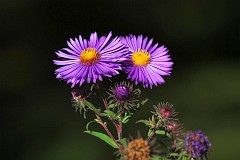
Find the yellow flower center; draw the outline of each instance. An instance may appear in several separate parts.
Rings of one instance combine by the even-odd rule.
[[[141,138],[137,139],[136,139],[129,143],[126,149],[125,148],[126,157],[127,155],[127,160],[150,160],[150,148],[147,141],[146,141]]]
[[[149,64],[150,60],[150,54],[146,51],[140,49],[140,50],[137,51],[132,53],[132,61],[134,65],[140,66],[144,66],[148,64]]]
[[[85,65],[91,65],[97,62],[100,56],[96,49],[94,48],[88,48],[84,50],[83,50],[80,55],[79,58],[80,58],[80,62]]]

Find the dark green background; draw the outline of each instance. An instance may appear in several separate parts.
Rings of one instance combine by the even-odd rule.
[[[71,107],[70,98],[70,86],[55,79],[54,71],[57,67],[52,64],[52,60],[57,58],[54,52],[66,46],[66,41],[71,37],[75,37],[80,34],[87,39],[92,31],[96,31],[101,35],[106,35],[111,29],[115,35],[142,34],[154,38],[154,41],[166,45],[169,49],[174,62],[173,76],[167,77],[164,85],[145,90],[143,96],[151,98],[147,105],[134,116],[134,120],[148,118],[152,105],[160,101],[167,101],[174,104],[175,109],[179,112],[179,118],[188,130],[196,130],[201,129],[208,136],[213,145],[209,160],[233,160],[238,159],[240,144],[240,130],[239,126],[240,106],[239,20],[237,1],[227,0],[156,0],[152,1],[134,0],[113,0],[109,1],[99,0],[72,1],[48,0],[0,0],[0,30],[1,76],[0,81],[1,89],[0,93],[1,101],[0,115],[1,125],[0,145],[1,151],[0,160],[81,160],[114,159],[113,150],[103,142],[82,132],[85,128],[86,121]],[[135,125],[132,120],[125,128],[125,134],[137,135],[137,130],[145,131],[141,125]],[[99,129],[93,125],[91,129]]]

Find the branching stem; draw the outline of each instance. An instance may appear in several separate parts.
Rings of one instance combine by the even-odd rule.
[[[107,111],[108,110],[109,112],[109,107],[104,93],[101,85],[99,81],[97,81],[97,86],[102,99],[105,107]],[[122,128],[122,124],[123,123],[119,122],[121,124],[117,124],[111,116],[109,117],[112,122],[114,125],[116,129],[119,141],[121,138]],[[115,139],[111,133],[108,129],[106,125],[105,126],[103,122],[102,124],[100,123],[104,128],[109,135],[114,141],[118,146],[119,148],[119,150],[122,156],[123,152],[122,149],[122,145],[118,143],[117,143]],[[100,118],[97,114],[96,116],[98,116]]]
[[[100,125],[102,126],[109,136],[115,143],[117,145],[120,152],[121,156],[123,155],[122,146],[121,144],[117,143],[117,142],[111,133],[108,128],[102,120],[100,116],[96,114],[94,115],[96,116],[98,121],[99,121]]]

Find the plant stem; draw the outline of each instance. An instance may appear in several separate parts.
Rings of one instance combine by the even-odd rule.
[[[123,155],[122,146],[121,144],[117,143],[117,142],[112,134],[109,130],[108,128],[103,122],[100,116],[96,114],[94,115],[96,116],[98,121],[99,121],[100,125],[102,126],[109,136],[115,143],[117,145],[120,152],[121,156]]]
[[[116,144],[117,145],[119,146],[119,144],[118,144],[113,136],[106,125],[105,125],[100,117],[101,116],[99,116],[96,114],[95,114],[99,122],[105,130],[110,137]]]
[[[158,127],[159,123],[158,125],[159,121],[154,128],[153,129],[153,130],[149,136],[148,135],[147,142],[149,142],[151,138],[152,138],[159,126]]]
[[[100,83],[101,82],[97,81],[97,85],[98,89],[103,101],[104,105],[107,111],[108,109],[109,111],[109,107],[104,93]],[[102,121],[99,121],[103,123],[100,123],[104,128],[109,135],[114,141],[117,145],[119,149],[121,156],[121,157],[123,156],[123,152],[122,145],[117,143],[115,139],[111,133],[108,129],[107,127]],[[114,121],[112,117],[111,116],[109,117],[112,122],[114,125],[117,131],[118,139],[122,138],[121,137],[122,127],[116,123]],[[101,119],[97,114],[96,116],[98,117]]]
[[[109,110],[108,104],[106,100],[106,98],[104,94],[100,83],[98,82],[100,81],[97,81],[97,85],[99,92],[101,95],[104,105],[107,110]]]
[[[107,111],[108,110],[109,110],[108,104],[104,93],[100,83],[101,82],[97,81],[97,84],[99,92],[101,95],[104,105]],[[118,138],[119,138],[121,133],[120,134],[121,131],[119,130],[121,130],[119,125],[115,122],[114,121],[112,117],[110,115],[110,119],[114,125],[117,131]]]
[[[122,115],[120,115],[119,128],[120,128],[119,137],[118,135],[119,140],[122,139],[122,132],[123,128],[122,121]]]

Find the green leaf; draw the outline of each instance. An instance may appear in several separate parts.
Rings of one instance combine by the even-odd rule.
[[[182,160],[187,160],[189,158],[185,157],[182,157]]]
[[[179,154],[177,153],[170,153],[169,156],[172,157],[179,157]]]
[[[141,101],[141,105],[144,105],[148,100],[149,99],[145,99]]]
[[[88,130],[90,129],[88,129],[90,124],[93,123],[98,123],[98,120],[94,120],[89,122],[88,122],[86,126],[86,129]]]
[[[121,139],[116,141],[122,144],[124,148],[127,147],[127,142],[126,138]]]
[[[114,108],[115,105],[113,104],[109,104],[108,106],[110,109]]]
[[[156,129],[155,134],[164,135],[166,134],[166,131],[162,130],[157,130]]]
[[[182,160],[183,155],[181,153],[177,160]]]
[[[150,124],[149,120],[140,120],[135,123],[142,123],[148,126],[150,125]]]
[[[167,132],[163,130],[157,130],[155,133],[155,134],[167,136],[167,137],[171,138],[171,135]]]
[[[101,116],[104,116],[104,114],[99,112],[101,111],[100,110],[96,108],[93,104],[86,100],[85,99],[84,103],[86,106],[97,114]]]
[[[195,160],[191,158],[192,157],[185,152],[187,151],[184,151],[180,153],[178,159],[176,160]]]
[[[116,118],[116,114],[113,112],[109,110],[104,110],[104,113],[109,117],[111,117],[115,119]]]
[[[128,122],[129,121],[131,116],[129,115],[128,115],[124,117],[122,121],[123,124],[124,122],[124,124]]]
[[[114,139],[112,139],[108,136],[105,134],[99,132],[86,130],[86,131],[83,132],[86,133],[87,133],[96,137],[97,137],[105,142],[111,146],[116,149],[118,148],[117,144],[112,140]]]

